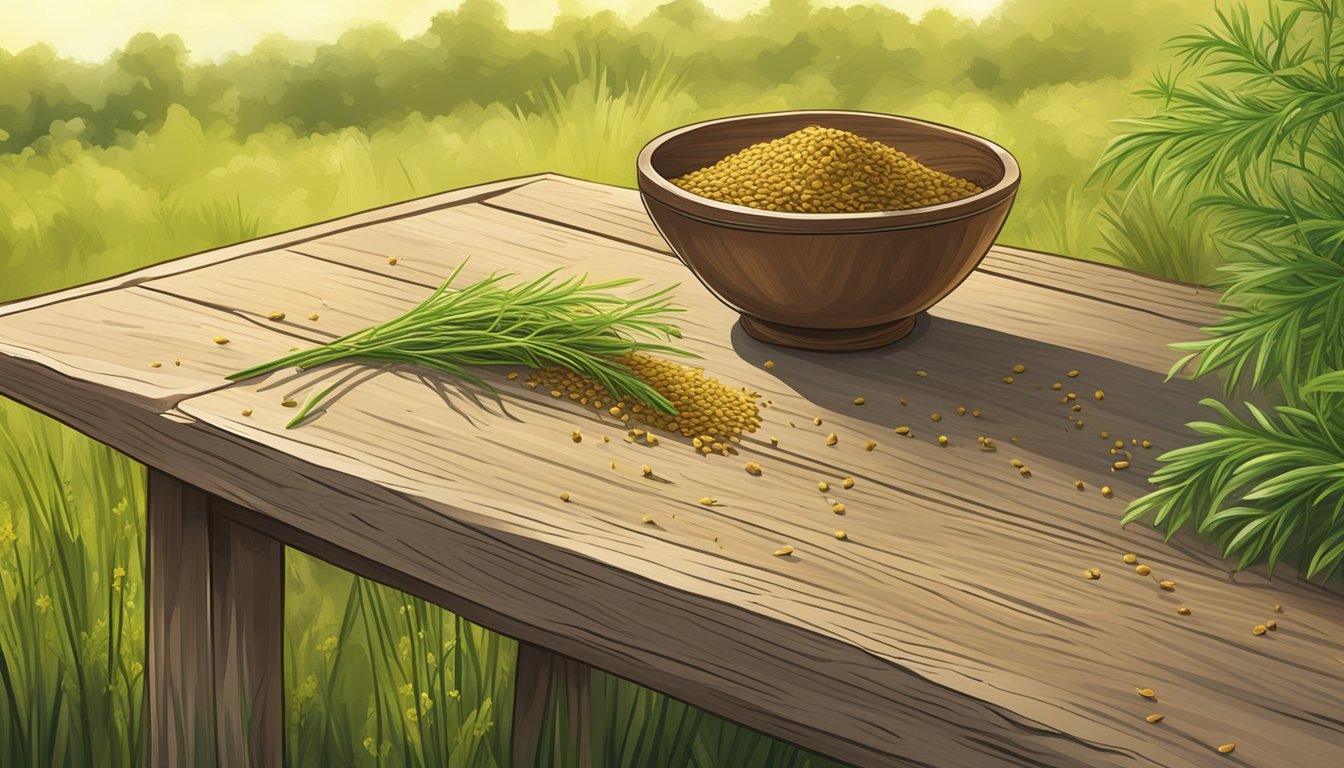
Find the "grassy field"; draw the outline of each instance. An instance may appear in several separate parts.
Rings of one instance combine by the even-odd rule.
[[[315,48],[276,42],[220,64],[194,64],[171,38],[139,37],[107,63],[83,66],[39,49],[0,55],[0,199],[13,202],[0,215],[0,301],[39,293],[187,253],[443,189],[544,170],[630,185],[635,154],[648,137],[691,120],[768,109],[815,107],[871,109],[934,119],[990,136],[1014,150],[1025,171],[1021,194],[1003,241],[1203,281],[1220,258],[1205,218],[1182,215],[1183,200],[1143,191],[1119,192],[1087,186],[1088,174],[1111,134],[1106,122],[1141,108],[1132,98],[1162,40],[1200,16],[1186,4],[1145,1],[1079,16],[1070,2],[1009,2],[1003,16],[978,25],[938,13],[918,22],[878,9],[811,11],[805,2],[775,2],[764,16],[738,23],[718,19],[697,3],[679,0],[635,27],[608,16],[562,19],[548,32],[516,33],[505,29],[488,4],[476,1],[436,18],[425,37],[405,41],[380,28],[353,31],[334,44]],[[142,760],[144,471],[129,460],[11,402],[0,406],[0,766],[134,766]],[[285,643],[286,766],[507,766],[515,644],[431,606],[290,552]],[[601,766],[825,766],[827,762],[619,680],[597,675],[594,743]],[[565,745],[549,738],[541,765],[563,765]]]

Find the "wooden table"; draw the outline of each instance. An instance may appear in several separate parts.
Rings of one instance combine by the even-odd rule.
[[[514,764],[528,766],[549,685],[560,675],[581,707],[590,664],[833,757],[864,766],[1336,766],[1344,761],[1344,601],[1290,574],[1235,573],[1206,546],[1117,523],[1126,502],[1141,493],[1157,454],[1182,442],[1203,387],[1162,379],[1175,354],[1165,347],[1217,316],[1210,292],[1063,258],[1001,247],[902,344],[867,353],[809,354],[756,343],[666,250],[632,192],[545,174],[451,192],[193,256],[107,281],[0,307],[0,391],[149,464],[149,718],[153,765],[279,765],[283,544],[428,599],[522,642]],[[231,385],[225,374],[387,319],[413,305],[469,255],[468,279],[504,268],[529,276],[557,267],[598,277],[642,276],[651,287],[677,283],[687,341],[714,377],[758,390],[772,405],[738,457],[702,457],[670,435],[654,449],[625,443],[619,422],[485,372],[505,392],[502,406],[438,375],[410,369],[371,369],[304,427],[286,431],[285,396],[302,400],[334,371],[286,372]],[[1169,593],[1120,560],[1128,551],[1178,587]],[[1108,448],[1119,438],[1134,455],[1132,469],[1113,472]],[[1273,617],[1281,629],[1257,638],[1250,628]],[[759,478],[743,472],[747,459],[763,465]],[[997,441],[997,453],[979,449],[980,435]],[[667,483],[641,477],[645,462]]]

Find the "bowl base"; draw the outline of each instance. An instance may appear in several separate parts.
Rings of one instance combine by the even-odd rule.
[[[894,342],[908,335],[915,328],[916,316],[908,317],[887,324],[849,329],[811,329],[773,323],[745,315],[741,315],[741,326],[748,335],[760,341],[787,347],[818,351],[853,351],[880,347]]]

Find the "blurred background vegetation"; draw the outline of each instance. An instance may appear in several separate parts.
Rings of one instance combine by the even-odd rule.
[[[778,0],[742,19],[722,19],[696,0],[674,0],[635,22],[611,13],[561,17],[546,31],[511,30],[502,7],[489,0],[469,0],[428,20],[423,34],[405,38],[385,26],[364,26],[322,45],[270,37],[248,53],[197,61],[177,37],[141,34],[97,64],[65,59],[44,45],[0,55],[0,301],[48,291],[188,253],[448,188],[546,170],[630,186],[636,151],[653,135],[686,122],[729,114],[788,108],[847,108],[899,113],[952,124],[992,138],[1013,150],[1023,167],[1023,187],[1001,242],[1123,265],[1182,280],[1207,281],[1221,258],[1214,212],[1191,209],[1183,187],[1132,182],[1122,188],[1088,184],[1091,171],[1113,134],[1109,121],[1155,109],[1134,96],[1163,57],[1162,42],[1213,16],[1212,4],[1151,0],[1081,4],[1074,0],[1011,0],[980,22],[937,10],[914,20],[886,7],[814,8],[805,0]],[[0,766],[138,766],[143,673],[143,470],[126,459],[12,403],[0,405]],[[439,610],[291,552],[285,647],[286,765],[507,766],[513,645]],[[601,766],[823,766],[824,761],[620,681],[598,676],[595,742]],[[542,765],[560,765],[566,745],[551,739]]]

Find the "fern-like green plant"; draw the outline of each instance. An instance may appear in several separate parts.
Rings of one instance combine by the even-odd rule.
[[[1194,378],[1221,374],[1227,398],[1244,388],[1270,391],[1285,402],[1268,411],[1246,404],[1247,419],[1216,400],[1205,400],[1220,420],[1188,425],[1204,440],[1160,456],[1164,466],[1149,480],[1159,488],[1128,506],[1125,523],[1148,517],[1169,536],[1189,523],[1220,542],[1241,568],[1265,559],[1271,565],[1291,556],[1308,575],[1336,576],[1344,570],[1344,24],[1340,0],[1270,0],[1265,16],[1256,19],[1245,5],[1217,11],[1218,23],[1170,41],[1180,64],[1157,75],[1141,94],[1158,102],[1154,115],[1123,122],[1124,130],[1098,162],[1096,176],[1129,188],[1139,183],[1166,190],[1201,189],[1188,212],[1217,214],[1219,242],[1231,261],[1220,270],[1226,318],[1204,329],[1208,337],[1175,345],[1187,353],[1172,369],[1172,377],[1189,367]]]

